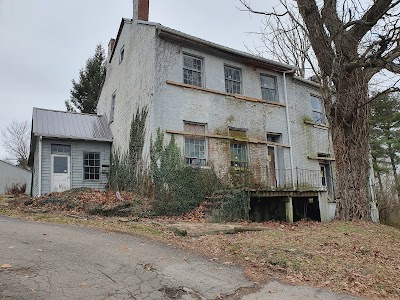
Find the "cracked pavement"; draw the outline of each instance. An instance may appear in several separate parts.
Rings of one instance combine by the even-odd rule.
[[[232,295],[239,290],[248,292],[236,293],[235,299],[297,299],[295,295],[300,295],[298,287],[288,286],[275,282],[270,283],[259,289],[252,288],[254,283],[245,278],[240,267],[224,265],[195,255],[186,251],[156,242],[128,235],[101,231],[96,229],[69,225],[40,223],[5,217],[0,217],[0,267],[0,300],[11,299],[136,299],[218,299]],[[302,288],[303,294],[308,293],[306,299],[352,299],[346,296],[340,297],[333,293],[311,288]],[[8,263],[12,268],[3,267]]]

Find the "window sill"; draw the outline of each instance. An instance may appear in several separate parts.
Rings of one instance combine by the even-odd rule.
[[[175,130],[171,130],[167,129],[165,133],[172,134],[176,134],[184,136],[196,137],[200,137],[213,138],[231,140],[246,143],[260,144],[264,144],[274,146],[279,146],[287,148],[290,148],[290,145],[272,142],[255,139],[251,138],[245,139],[241,139],[230,136],[219,135],[215,134],[206,133],[202,134],[198,133],[192,133],[181,131]]]
[[[207,166],[202,166],[194,165],[186,164],[187,167],[189,167],[197,169],[211,169],[211,167],[206,165]]]
[[[276,106],[281,107],[285,107],[286,105],[282,103],[270,101],[265,100],[251,97],[245,96],[241,94],[233,94],[225,92],[215,90],[191,85],[177,82],[168,80],[167,79],[166,83],[172,85],[181,87],[187,89],[197,90],[199,91],[211,93],[225,96],[229,98],[235,99],[252,102],[259,103],[266,105]]]
[[[312,121],[306,120],[304,120],[305,125],[306,124],[311,125],[315,128],[318,128],[328,130],[329,128],[329,126],[325,124],[319,124]]]

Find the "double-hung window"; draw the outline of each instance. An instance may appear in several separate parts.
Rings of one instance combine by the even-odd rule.
[[[312,115],[312,121],[318,124],[325,124],[325,118],[324,113],[322,100],[321,98],[314,95],[311,95],[311,99]]]
[[[200,58],[184,54],[183,59],[184,60],[183,67],[183,82],[186,84],[202,87],[203,60]]]
[[[84,180],[99,180],[100,178],[100,153],[84,153],[83,156],[83,169],[84,177],[83,175]]]
[[[276,81],[276,77],[274,76],[267,75],[261,74],[260,77],[261,85],[262,99],[268,101],[276,102],[278,101],[277,96]]]
[[[229,136],[235,139],[231,141],[230,145],[231,165],[233,167],[244,168],[248,166],[247,144],[246,139],[247,141],[247,133],[244,129],[229,128]]]
[[[202,123],[198,123],[185,121],[184,126],[184,131],[189,135],[185,137],[185,143],[184,152],[185,160],[186,164],[196,166],[207,166],[207,150],[206,152],[207,147],[206,140],[204,136],[206,124]]]
[[[233,142],[230,144],[231,158],[231,166],[236,167],[245,168],[247,165],[248,160],[247,159],[247,150],[246,143],[241,143]]]
[[[224,65],[225,83],[225,89],[227,93],[236,94],[241,94],[242,92],[241,88],[242,82],[242,76],[241,69],[236,68]]]
[[[206,146],[206,142],[205,139],[201,139],[185,138],[185,158],[186,164],[200,166],[205,166],[206,164],[206,154],[205,150]]]

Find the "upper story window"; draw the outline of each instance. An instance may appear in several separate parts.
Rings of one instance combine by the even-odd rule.
[[[189,136],[185,137],[185,146],[184,150],[186,164],[196,166],[203,166],[207,165],[206,157],[207,155],[206,141],[204,136],[197,136]],[[201,134],[205,134],[205,124],[202,124],[186,122],[184,124],[184,129],[185,133]]]
[[[225,83],[225,89],[227,93],[237,94],[241,94],[242,92],[241,88],[242,80],[242,76],[241,69],[236,68],[224,65]]]
[[[261,86],[262,98],[263,100],[276,102],[278,101],[277,92],[276,81],[276,77],[274,76],[267,75],[261,74],[260,76]]]
[[[124,58],[124,45],[123,45],[120,50],[119,61],[120,64],[123,60]]]
[[[325,117],[324,113],[322,100],[321,98],[314,95],[311,95],[311,99],[312,115],[312,119],[315,123],[320,124],[325,124]]]
[[[116,97],[116,93],[113,93],[111,100],[110,118],[110,119],[109,123],[113,122],[114,118],[115,102]]]
[[[184,61],[183,68],[183,82],[186,84],[202,87],[202,80],[203,64],[203,60],[200,58],[188,55],[185,54],[183,57]]]

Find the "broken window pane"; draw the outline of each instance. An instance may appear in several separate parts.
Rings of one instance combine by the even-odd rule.
[[[205,166],[206,164],[205,143],[205,139],[201,139],[185,138],[185,160],[187,164],[201,166]]]
[[[225,80],[225,88],[227,93],[237,94],[241,94],[241,80],[242,82],[241,70],[239,69],[227,66],[224,66]]]
[[[183,83],[201,87],[202,87],[202,59],[187,55],[184,55],[183,79]]]

